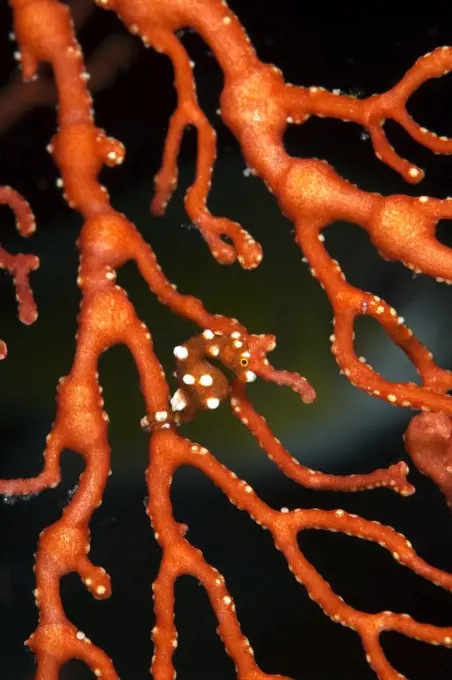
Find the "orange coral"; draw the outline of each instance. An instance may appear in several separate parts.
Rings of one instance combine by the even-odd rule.
[[[58,93],[58,129],[49,148],[59,169],[67,201],[85,217],[79,241],[80,259],[78,284],[82,294],[75,359],[69,374],[59,381],[57,416],[47,440],[44,470],[34,479],[0,480],[0,492],[6,496],[23,495],[58,485],[60,478],[59,460],[62,449],[71,448],[86,460],[80,484],[60,519],[41,533],[36,560],[36,599],[40,614],[39,625],[27,642],[37,656],[37,680],[57,680],[60,666],[74,657],[84,660],[98,678],[118,679],[112,661],[67,619],[60,597],[60,578],[76,571],[93,596],[101,599],[110,596],[110,577],[89,559],[90,541],[89,520],[101,501],[110,468],[107,422],[97,372],[98,356],[117,342],[127,345],[135,361],[146,406],[142,426],[150,432],[147,513],[163,552],[159,574],[154,584],[156,623],[153,632],[155,650],[151,669],[155,680],[174,679],[173,654],[178,642],[174,619],[174,581],[183,574],[195,575],[207,591],[226,650],[233,660],[240,680],[288,679],[266,673],[257,666],[249,641],[241,632],[232,598],[221,575],[185,537],[186,527],[175,521],[169,496],[174,471],[182,465],[194,465],[222,489],[229,499],[269,530],[295,577],[331,619],[359,633],[370,665],[381,680],[399,677],[378,641],[382,631],[392,630],[435,645],[452,646],[452,628],[419,623],[407,615],[387,611],[369,614],[349,606],[336,594],[300,551],[296,535],[309,528],[339,532],[377,542],[400,564],[451,592],[452,575],[422,561],[405,537],[390,528],[340,510],[272,509],[250,487],[219,463],[207,449],[180,436],[176,424],[193,416],[196,408],[212,408],[229,395],[233,411],[284,473],[306,487],[347,491],[386,486],[405,496],[413,492],[404,462],[367,475],[333,476],[307,469],[292,459],[248,400],[244,385],[256,376],[292,387],[308,403],[316,396],[308,382],[299,375],[273,369],[265,355],[274,347],[274,337],[250,334],[238,321],[209,313],[197,298],[178,293],[163,273],[152,250],[129,220],[115,211],[97,177],[103,166],[121,164],[125,151],[122,144],[95,126],[82,52],[76,40],[69,8],[55,0],[11,0],[24,77],[34,79],[40,61],[51,63]],[[317,87],[305,88],[287,84],[278,68],[259,61],[238,19],[222,0],[98,0],[98,5],[115,11],[132,33],[173,60],[178,103],[168,133],[162,169],[157,176],[152,211],[162,213],[177,183],[176,161],[183,129],[191,123],[198,131],[198,162],[195,182],[186,194],[186,209],[219,263],[238,262],[250,270],[262,259],[262,247],[237,223],[212,215],[206,207],[215,153],[215,133],[198,105],[191,62],[176,32],[189,25],[209,44],[225,75],[220,114],[240,143],[247,164],[277,197],[282,210],[295,224],[296,240],[332,303],[336,322],[331,347],[342,371],[354,385],[396,406],[440,412],[420,415],[407,432],[407,446],[416,461],[443,487],[442,467],[450,462],[444,451],[451,407],[452,373],[439,368],[394,309],[375,296],[351,286],[323,246],[322,229],[339,218],[363,226],[384,257],[398,260],[414,269],[452,283],[451,252],[434,238],[438,219],[452,216],[452,204],[446,200],[365,193],[344,180],[325,161],[290,158],[281,141],[288,124],[301,124],[310,116],[326,116],[356,121],[368,129],[377,156],[412,183],[422,180],[422,171],[399,157],[384,137],[383,124],[386,119],[397,120],[416,141],[437,152],[451,153],[452,142],[420,128],[405,111],[406,98],[427,79],[445,74],[452,65],[452,49],[442,48],[420,59],[394,89],[362,101]],[[175,348],[182,393],[171,402],[168,385],[145,324],[141,323],[124,290],[116,284],[116,270],[133,259],[153,293],[174,312],[196,323],[204,333]],[[354,354],[353,324],[359,314],[373,316],[415,365],[423,385],[388,382]],[[231,386],[221,371],[205,360],[217,356],[235,375]]]

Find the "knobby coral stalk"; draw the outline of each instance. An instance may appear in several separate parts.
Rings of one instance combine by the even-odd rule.
[[[112,661],[67,619],[61,603],[60,578],[76,571],[93,596],[103,600],[111,594],[110,580],[104,569],[90,562],[89,518],[100,504],[110,469],[107,414],[104,410],[97,370],[99,355],[118,342],[128,346],[135,361],[146,406],[142,427],[150,432],[150,461],[146,475],[149,491],[148,514],[163,553],[154,593],[156,618],[152,672],[155,680],[172,680],[175,673],[172,658],[178,640],[174,620],[174,582],[181,574],[193,574],[203,584],[219,623],[219,632],[242,680],[286,679],[261,671],[254,658],[249,640],[242,634],[224,578],[186,538],[186,527],[174,521],[170,497],[172,477],[180,465],[193,465],[205,473],[233,503],[270,531],[293,573],[328,616],[360,634],[368,662],[381,680],[401,677],[386,658],[378,641],[382,630],[393,630],[429,643],[452,646],[452,627],[432,626],[392,612],[369,614],[350,607],[335,593],[298,549],[297,534],[306,529],[337,531],[370,540],[389,550],[396,561],[448,591],[452,590],[452,575],[431,566],[418,557],[410,543],[393,529],[338,510],[274,510],[264,503],[247,483],[222,466],[207,449],[180,436],[175,427],[199,408],[215,408],[228,394],[233,411],[283,472],[306,487],[347,491],[386,486],[405,496],[413,492],[404,462],[370,474],[336,477],[305,468],[291,457],[247,399],[244,383],[258,376],[292,388],[309,404],[316,394],[302,376],[272,368],[266,355],[275,345],[273,336],[251,334],[235,320],[209,313],[197,298],[178,293],[163,273],[152,250],[125,216],[115,213],[97,176],[104,165],[119,165],[125,156],[122,145],[95,126],[82,52],[75,38],[69,9],[55,0],[11,0],[24,78],[33,79],[42,60],[52,65],[58,94],[58,130],[49,147],[59,169],[66,199],[85,218],[78,243],[80,254],[79,285],[82,296],[75,356],[70,373],[59,381],[56,419],[47,440],[44,470],[34,479],[0,480],[0,492],[7,496],[34,493],[60,483],[59,457],[65,447],[86,459],[79,486],[60,519],[41,533],[36,560],[36,599],[40,614],[39,625],[27,642],[37,656],[37,680],[57,680],[60,666],[72,658],[82,658],[98,678],[117,679]],[[262,248],[239,224],[211,215],[206,204],[215,153],[215,134],[197,102],[191,63],[175,32],[186,25],[196,29],[210,46],[226,76],[220,111],[241,145],[247,163],[277,196],[282,209],[295,223],[297,240],[329,297],[336,315],[333,348],[342,371],[359,387],[394,404],[442,412],[448,422],[452,411],[449,391],[452,375],[436,366],[430,354],[386,303],[347,284],[322,244],[322,229],[336,219],[346,219],[365,228],[384,256],[451,282],[452,274],[451,252],[433,238],[436,221],[452,213],[452,203],[427,198],[387,197],[365,193],[340,178],[326,162],[289,158],[281,140],[288,123],[301,123],[310,115],[324,115],[357,121],[369,129],[378,156],[410,181],[420,181],[422,172],[399,158],[387,143],[381,126],[387,117],[399,121],[414,138],[437,152],[451,152],[452,142],[422,131],[407,115],[403,106],[410,93],[428,78],[445,73],[452,58],[449,49],[438,50],[419,61],[392,91],[360,101],[314,88],[307,90],[286,84],[277,68],[259,62],[238,20],[221,0],[100,0],[101,6],[114,9],[132,32],[173,60],[179,104],[170,125],[162,171],[157,175],[153,211],[161,214],[177,182],[176,161],[183,128],[190,123],[198,129],[198,161],[196,179],[186,196],[186,208],[219,263],[238,261],[248,269],[260,264]],[[169,389],[147,328],[138,318],[124,290],[115,283],[117,268],[133,259],[153,293],[174,312],[195,322],[204,332],[175,349],[181,393],[169,403]],[[360,313],[373,315],[416,365],[423,385],[388,382],[356,357],[353,347],[353,322]],[[229,389],[222,373],[208,361],[215,356],[237,375]]]
[[[12,275],[16,290],[16,297],[19,307],[19,319],[25,324],[31,324],[37,319],[37,309],[34,301],[29,282],[29,273],[39,267],[39,260],[35,255],[20,254],[14,255],[6,251],[0,245],[0,269],[4,269]],[[21,236],[27,237],[33,234],[36,228],[34,218],[29,205],[26,200],[10,187],[0,187],[0,204],[8,205],[13,211],[15,215],[17,228]],[[0,359],[4,359],[7,354],[7,348],[5,342],[0,339]]]

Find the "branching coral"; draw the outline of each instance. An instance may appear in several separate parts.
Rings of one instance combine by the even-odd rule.
[[[146,408],[141,427],[150,432],[147,513],[162,551],[160,570],[153,587],[156,618],[151,672],[156,680],[174,679],[173,653],[178,644],[174,616],[174,583],[179,576],[190,573],[204,586],[219,624],[218,632],[241,680],[284,679],[261,670],[237,619],[234,602],[223,577],[186,538],[187,527],[174,519],[170,496],[172,478],[179,466],[196,466],[224,492],[231,501],[269,531],[295,577],[331,619],[359,633],[369,665],[382,680],[400,677],[381,647],[380,634],[389,630],[436,645],[452,647],[452,627],[434,626],[388,610],[369,614],[345,603],[304,556],[297,543],[298,533],[311,529],[338,532],[372,541],[390,552],[396,561],[449,592],[452,588],[452,575],[422,561],[406,538],[391,528],[341,510],[298,509],[277,511],[260,499],[251,486],[221,465],[205,447],[180,435],[176,426],[193,418],[197,409],[214,409],[228,396],[233,411],[280,469],[304,487],[350,492],[385,486],[406,497],[414,492],[405,462],[369,474],[337,476],[306,468],[292,458],[248,400],[244,385],[258,377],[291,387],[308,404],[316,395],[304,377],[271,367],[266,355],[276,346],[274,336],[252,334],[236,320],[209,313],[198,298],[179,293],[160,268],[153,250],[126,217],[114,210],[98,176],[103,167],[121,165],[125,151],[121,143],[96,126],[83,55],[74,33],[70,10],[56,0],[11,0],[24,79],[35,79],[39,62],[51,64],[58,94],[58,129],[48,149],[61,173],[60,183],[69,206],[80,212],[84,220],[79,240],[80,262],[78,281],[82,296],[75,357],[69,374],[59,381],[56,419],[47,438],[44,470],[34,479],[0,480],[0,492],[7,497],[26,495],[57,486],[60,481],[60,455],[64,448],[78,453],[86,462],[79,485],[59,520],[41,532],[36,560],[36,601],[40,612],[39,626],[26,642],[37,656],[37,680],[56,680],[61,666],[74,657],[84,660],[96,676],[114,680],[118,677],[110,658],[67,618],[61,602],[60,579],[75,571],[95,598],[104,599],[112,594],[108,573],[90,560],[90,517],[101,502],[111,466],[107,424],[97,369],[100,355],[118,342],[128,347],[135,361]],[[238,19],[222,0],[98,0],[99,6],[115,11],[131,33],[172,60],[178,101],[168,132],[162,168],[157,175],[152,211],[161,215],[177,184],[176,162],[184,128],[193,124],[199,136],[196,178],[185,199],[187,213],[202,234],[214,258],[223,265],[237,261],[248,270],[260,265],[262,246],[236,222],[211,214],[207,207],[215,150],[215,133],[198,103],[192,64],[177,32],[188,26],[199,33],[212,50],[226,78],[219,108],[223,120],[237,138],[248,166],[276,196],[282,212],[294,223],[297,242],[335,311],[332,349],[341,370],[354,386],[393,405],[431,412],[415,416],[407,432],[407,448],[417,466],[431,476],[450,501],[452,470],[449,451],[452,373],[439,367],[394,309],[380,298],[350,285],[323,245],[322,229],[340,218],[363,227],[384,257],[452,284],[451,251],[434,237],[438,220],[452,217],[452,204],[446,199],[381,195],[363,191],[341,178],[326,161],[290,157],[282,142],[287,126],[318,116],[352,120],[368,129],[377,157],[414,184],[423,178],[422,170],[401,158],[387,141],[383,128],[385,120],[394,119],[419,143],[438,153],[451,153],[452,142],[417,126],[405,109],[407,99],[425,80],[446,74],[452,66],[452,49],[440,48],[418,60],[397,85],[385,93],[361,100],[319,87],[302,88],[286,83],[278,68],[259,61]],[[118,268],[133,260],[153,294],[174,313],[196,323],[202,333],[175,348],[179,389],[172,398],[148,328],[141,322],[124,289],[115,283]],[[354,353],[354,320],[360,315],[372,316],[411,360],[422,384],[389,382]],[[33,317],[29,290],[17,273],[19,296]],[[20,276],[37,266],[36,258],[25,259]],[[235,373],[231,385],[214,359]],[[17,195],[3,189],[4,199],[14,208]],[[4,265],[15,274],[18,265],[6,259]]]

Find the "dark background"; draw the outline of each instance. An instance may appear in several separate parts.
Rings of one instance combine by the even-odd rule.
[[[319,392],[316,404],[305,407],[291,391],[258,382],[249,387],[255,404],[290,451],[304,464],[335,473],[366,472],[404,457],[402,435],[410,414],[358,392],[340,375],[330,353],[331,313],[326,297],[303,264],[290,225],[258,179],[244,176],[245,166],[234,139],[215,114],[223,78],[211,54],[199,37],[189,32],[182,38],[193,59],[201,104],[218,131],[218,157],[209,205],[213,213],[239,220],[264,247],[264,263],[254,272],[217,265],[183,210],[183,194],[194,173],[196,134],[188,130],[182,147],[180,187],[163,218],[151,218],[148,208],[168,120],[175,104],[171,63],[130,37],[130,54],[109,85],[95,95],[96,122],[127,145],[126,163],[102,174],[115,208],[126,213],[152,245],[167,276],[184,292],[199,295],[210,310],[239,318],[253,332],[277,333],[279,345],[271,357],[275,366],[304,373]],[[0,366],[0,477],[33,476],[41,470],[43,445],[55,414],[55,384],[71,368],[78,304],[76,239],[81,221],[67,208],[55,183],[58,174],[45,148],[55,129],[54,107],[39,107],[20,118],[17,109],[0,139],[0,184],[9,183],[26,195],[36,212],[38,232],[25,243],[14,234],[14,221],[7,208],[1,208],[2,240],[7,249],[38,253],[42,267],[31,276],[41,316],[31,328],[18,323],[10,277],[0,271],[0,335],[8,344],[9,356]],[[301,680],[372,680],[357,634],[330,621],[295,581],[267,535],[195,469],[181,469],[173,478],[174,516],[190,526],[188,537],[225,576],[243,628],[263,670]],[[115,347],[100,359],[100,377],[109,414],[113,472],[102,505],[92,518],[92,559],[112,574],[113,596],[108,602],[94,601],[73,573],[62,581],[62,598],[69,618],[112,657],[121,680],[143,680],[149,677],[153,617],[151,589],[161,555],[144,514],[147,439],[138,426],[144,410],[133,363],[125,347]],[[392,87],[421,54],[452,41],[452,9],[443,2],[424,3],[418,14],[385,2],[371,7],[351,2],[331,4],[281,0],[274,4],[236,0],[229,3],[246,27],[261,59],[280,65],[290,83],[325,86],[363,97]],[[215,413],[201,414],[183,433],[213,450],[218,459],[248,481],[270,506],[342,508],[389,524],[407,535],[420,555],[437,567],[452,570],[452,520],[440,492],[416,472],[410,474],[418,492],[408,500],[384,490],[342,495],[303,490],[279,472],[225,405]],[[33,556],[40,530],[59,517],[82,468],[81,458],[68,451],[62,456],[63,484],[29,500],[0,505],[0,651],[2,680],[32,680],[35,661],[22,643],[38,623],[33,600]],[[303,552],[350,605],[370,612],[391,609],[437,625],[452,625],[452,597],[398,565],[378,546],[342,535],[311,531],[299,536]],[[452,290],[380,259],[363,231],[351,225],[336,224],[326,231],[328,248],[352,283],[382,296],[396,308],[444,367],[452,368],[450,341]],[[368,191],[444,197],[452,192],[452,161],[417,146],[394,123],[385,125],[390,140],[399,152],[428,171],[421,187],[411,187],[375,158],[368,138],[357,125],[311,118],[304,126],[289,129],[284,140],[290,154],[328,159],[341,174]],[[180,680],[234,680],[236,672],[215,632],[216,623],[203,588],[186,576],[176,586],[179,645],[174,659]],[[158,304],[131,264],[126,265],[118,276],[152,333],[158,355],[171,377],[173,347],[197,331]],[[389,633],[380,638],[391,663],[411,680],[451,678],[452,652]],[[372,319],[357,320],[357,350],[390,380],[416,379],[413,369]],[[440,134],[452,136],[452,76],[426,83],[410,100],[409,109],[418,122]],[[95,9],[79,36],[88,56],[110,35],[126,35],[115,15]],[[9,9],[2,3],[0,10],[1,87],[8,88],[16,76]],[[59,673],[62,680],[83,680],[92,676],[81,662],[72,661]],[[450,244],[448,221],[439,224],[438,238]]]

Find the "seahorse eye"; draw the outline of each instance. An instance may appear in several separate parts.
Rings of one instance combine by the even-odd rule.
[[[248,365],[249,361],[247,358],[243,357],[242,357],[240,361],[242,367],[246,367]]]

